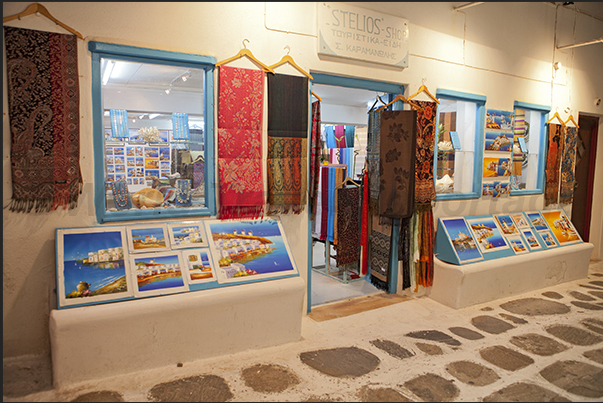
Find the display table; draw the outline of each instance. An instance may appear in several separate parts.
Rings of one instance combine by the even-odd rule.
[[[301,340],[304,292],[306,288],[304,280],[298,276],[249,284],[105,304],[50,311],[50,334],[52,354],[53,383],[56,388],[74,383],[145,370],[253,349],[263,348]]]
[[[429,297],[443,304],[457,309],[473,305],[487,302],[587,277],[588,273],[590,258],[594,246],[589,243],[580,243],[531,253],[460,265],[446,263],[435,257],[433,286]]]

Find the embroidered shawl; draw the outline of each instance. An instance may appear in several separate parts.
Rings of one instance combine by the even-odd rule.
[[[435,199],[435,187],[433,177],[434,149],[435,137],[435,128],[437,105],[435,102],[421,101],[415,101],[423,110],[417,110],[416,141],[415,180],[415,202],[420,203],[431,201]]]
[[[571,204],[573,200],[575,178],[574,169],[575,171],[576,154],[577,132],[577,128],[575,127],[566,126],[565,131],[565,138],[563,142],[563,152],[561,162],[561,185],[559,203],[564,204]]]
[[[309,99],[308,78],[281,74],[270,74],[268,79],[268,196],[269,214],[286,214],[291,210],[297,214],[301,212],[306,204],[307,182],[308,105]]]
[[[316,101],[312,103],[312,127],[310,145],[310,167],[309,190],[309,201],[312,214],[316,215],[316,201],[318,188],[320,163],[322,150],[321,143],[321,124],[320,101]]]
[[[385,224],[380,224],[378,216],[373,215],[371,218],[372,225],[371,232],[370,253],[369,257],[370,261],[370,275],[371,283],[381,290],[388,290],[389,270],[389,264],[392,230],[392,226]]]
[[[556,124],[550,123],[548,127],[549,129],[547,155],[545,171],[545,207],[551,204],[555,204],[558,202],[559,188],[559,172],[563,143],[563,137],[564,127]]]
[[[262,143],[262,117],[263,109],[264,71],[226,66],[219,66],[218,121],[218,167],[220,195],[220,208],[219,215],[220,219],[241,218],[256,218],[262,215],[263,210]]]
[[[369,212],[368,201],[369,197],[368,186],[368,173],[366,170],[363,172],[362,183],[362,201],[361,224],[361,231],[360,235],[361,251],[362,252],[361,259],[361,265],[360,270],[362,275],[366,276],[368,272],[368,258],[369,252],[368,248],[369,242],[368,240],[369,236],[368,232]]]
[[[355,186],[351,187],[342,187],[337,190],[337,231],[338,237],[336,258],[337,266],[341,269],[354,269],[358,267],[360,256],[360,200],[361,194],[360,187]]]
[[[79,161],[79,86],[77,36],[11,27],[4,27],[6,50],[8,100],[11,137],[12,196],[9,207],[12,212],[48,212],[61,207],[71,209],[76,207],[83,184]]]
[[[378,112],[374,111],[369,113],[367,131],[367,164],[368,176],[369,198],[369,211],[373,214],[378,214],[379,198],[379,186],[380,182],[379,169],[380,139],[380,130],[381,114]]]
[[[418,203],[415,210],[418,217],[418,244],[419,258],[415,267],[418,284],[424,287],[428,287],[432,286],[433,280],[433,272],[434,260],[433,262],[435,236],[433,219],[433,215],[431,203]]]

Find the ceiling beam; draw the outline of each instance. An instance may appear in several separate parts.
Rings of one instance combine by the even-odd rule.
[[[603,37],[599,38],[594,40],[583,42],[571,45],[559,46],[556,47],[558,50],[572,48],[598,43],[603,43]]]
[[[460,10],[475,6],[485,3],[483,2],[472,2],[470,3],[469,3],[459,6],[453,8],[454,11],[460,11]]]

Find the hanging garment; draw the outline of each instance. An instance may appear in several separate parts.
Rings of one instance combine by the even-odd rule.
[[[335,244],[337,244],[337,211],[338,207],[337,194],[337,189],[342,187],[346,174],[346,167],[339,165],[340,166],[329,165],[328,168],[329,173],[328,188],[328,210],[327,235],[326,239]]]
[[[411,244],[410,246],[411,238],[410,234],[411,230],[410,226],[411,224],[411,217],[401,218],[400,227],[400,235],[398,247],[398,260],[402,262],[402,289],[408,289],[411,285],[410,273],[410,269],[411,257],[410,252]]]
[[[577,128],[575,127],[565,126],[565,137],[563,143],[563,152],[561,162],[561,181],[559,203],[562,204],[571,204],[573,200],[574,187],[575,181],[575,172],[574,174],[575,166],[576,154],[577,132]]]
[[[291,211],[296,214],[300,213],[306,204],[307,186],[308,107],[308,78],[281,74],[270,74],[268,78],[268,155],[267,159],[268,173],[268,196],[269,214],[285,214]]]
[[[335,138],[335,129],[333,125],[325,125],[324,128],[325,140],[326,148],[328,149],[337,148],[337,146]]]
[[[61,207],[71,209],[76,207],[83,185],[80,167],[79,88],[77,36],[53,33],[4,26],[6,53],[8,104],[11,138],[11,150],[12,194],[9,209],[15,212],[48,212]]]
[[[316,101],[312,103],[312,125],[310,145],[310,167],[309,190],[309,202],[312,214],[315,218],[316,210],[316,201],[318,189],[320,163],[322,150],[321,145],[321,140],[320,125],[321,127],[320,101]]]
[[[221,219],[250,218],[259,218],[263,213],[262,133],[263,96],[264,90],[264,71],[238,68],[221,65],[219,69],[218,118],[218,168],[220,195],[220,208],[219,215]]]
[[[435,102],[419,101],[415,101],[423,110],[417,110],[416,139],[415,180],[415,202],[420,203],[429,202],[435,199],[435,188],[433,176],[434,154],[435,132],[437,104]]]
[[[417,283],[424,287],[428,287],[432,286],[433,280],[433,272],[434,260],[433,262],[435,236],[434,229],[432,208],[431,203],[419,203],[415,206],[418,213],[419,226],[418,231],[418,243],[419,257],[416,268],[418,278]]]
[[[369,257],[368,240],[369,236],[368,231],[369,214],[368,201],[369,197],[368,180],[368,172],[365,170],[362,177],[362,195],[361,230],[360,240],[361,244],[361,275],[366,276],[368,272],[368,255]]]
[[[555,204],[558,202],[559,190],[559,173],[561,157],[563,145],[564,126],[551,123],[548,126],[548,144],[545,171],[545,207],[551,204]]]
[[[359,186],[345,187],[337,188],[337,232],[338,236],[336,260],[339,269],[348,270],[357,269],[360,257],[360,214],[361,190]]]
[[[345,130],[344,125],[336,125],[334,126],[335,134],[336,148],[345,148],[347,147],[346,142]]]
[[[345,125],[344,128],[346,143],[346,147],[349,148],[354,148],[355,138],[355,126],[351,125]]]
[[[380,141],[379,172],[380,177],[379,196],[379,216],[391,218],[402,218],[410,216],[413,212],[414,202],[415,178],[416,132],[417,111],[390,111],[384,110],[381,114]]]
[[[381,115],[379,112],[373,111],[368,114],[367,139],[367,162],[369,193],[369,212],[374,215],[378,214],[379,204],[379,188],[380,182],[379,165],[380,143],[380,131]]]
[[[321,225],[320,240],[327,240],[328,228],[328,223],[329,219],[328,215],[329,203],[329,173],[330,171],[328,166],[321,166],[321,221]]]
[[[371,283],[381,290],[387,291],[389,278],[389,263],[392,229],[392,225],[380,224],[378,216],[373,215],[371,218],[372,226],[371,230],[370,253],[370,275]]]

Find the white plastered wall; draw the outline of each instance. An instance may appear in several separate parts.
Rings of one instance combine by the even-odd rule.
[[[85,186],[76,210],[38,214],[19,214],[3,209],[3,358],[31,355],[50,356],[48,320],[50,310],[56,307],[54,232],[56,228],[96,226],[93,198],[93,163],[90,56],[86,43],[90,40],[213,56],[219,61],[235,55],[242,47],[242,40],[258,59],[269,65],[281,60],[287,45],[296,63],[306,70],[408,85],[411,94],[423,83],[434,93],[437,87],[486,95],[488,108],[511,110],[515,100],[552,106],[566,120],[564,110],[568,105],[575,118],[581,113],[602,116],[603,106],[594,107],[593,97],[603,97],[603,79],[600,73],[603,57],[600,44],[563,51],[554,51],[555,33],[559,44],[573,43],[598,37],[603,27],[601,21],[563,9],[558,10],[543,3],[487,3],[458,12],[453,11],[454,3],[366,2],[352,5],[408,19],[410,24],[409,67],[403,70],[356,62],[321,59],[317,56],[316,21],[316,3],[283,3],[271,8],[262,2],[179,3],[135,2],[49,2],[44,4],[55,18],[81,32],[85,40],[79,41],[80,131],[81,167]],[[497,200],[477,200],[438,202],[434,210],[434,216],[485,214],[543,208],[543,196],[526,196]],[[308,250],[307,211],[299,215],[285,215],[281,218],[298,267],[303,278],[307,279]],[[3,67],[3,206],[8,205],[11,196],[10,139],[6,83],[6,63]],[[62,29],[43,17],[33,15],[6,25],[65,33]],[[599,140],[593,206],[603,205],[603,141]],[[594,258],[601,258],[603,231],[601,212],[594,207],[590,239],[595,245]],[[3,16],[16,14],[26,9],[26,3],[3,2]],[[558,56],[565,67],[552,79],[552,63]],[[284,65],[278,72],[293,75],[293,70]],[[274,20],[292,29],[274,29]],[[281,15],[274,17],[277,8]]]

